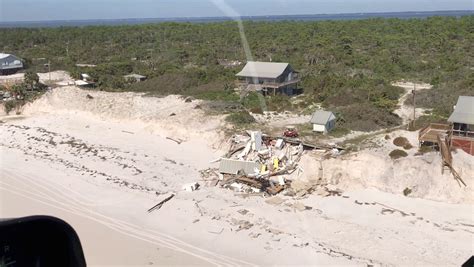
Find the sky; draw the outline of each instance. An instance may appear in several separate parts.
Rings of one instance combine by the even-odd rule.
[[[465,10],[474,10],[474,0],[0,0],[0,22],[15,21],[79,20],[96,19],[152,18],[195,17],[208,17],[225,16],[229,14],[238,14],[242,16],[271,15],[320,14],[350,13],[387,12],[414,11]]]

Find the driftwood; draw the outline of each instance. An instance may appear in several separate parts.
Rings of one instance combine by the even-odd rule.
[[[122,130],[123,133],[134,134],[133,132],[126,131]]]
[[[165,203],[172,199],[175,195],[176,194],[172,194],[148,210],[149,213],[154,212],[152,211],[160,209],[163,205]]]
[[[178,145],[182,143],[182,140],[180,140],[174,139],[170,137],[166,137],[166,139],[176,142]]]
[[[224,230],[224,228],[222,228],[221,231],[217,232],[212,231],[208,231],[209,233],[216,234],[220,235]]]

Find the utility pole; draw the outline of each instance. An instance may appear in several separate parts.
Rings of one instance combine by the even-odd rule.
[[[416,115],[416,104],[415,100],[416,90],[416,85],[414,82],[414,88],[412,92],[413,98],[413,123],[412,127],[414,128],[415,127]]]
[[[66,44],[66,52],[68,59],[69,57],[69,39]]]

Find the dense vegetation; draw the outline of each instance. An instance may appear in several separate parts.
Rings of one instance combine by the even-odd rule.
[[[0,91],[2,92],[2,96],[4,96],[4,92],[9,92],[9,97],[4,101],[3,105],[4,111],[8,114],[14,110],[17,110],[22,107],[26,103],[35,99],[43,94],[46,90],[47,86],[39,82],[39,76],[35,73],[30,71],[26,71],[23,82],[15,84],[8,88],[0,84]]]
[[[405,20],[395,19],[374,19],[350,21],[301,22],[244,22],[245,31],[254,60],[290,62],[300,73],[304,95],[295,100],[280,96],[266,99],[268,110],[296,110],[308,112],[318,103],[337,112],[341,126],[356,130],[368,130],[400,124],[399,118],[392,113],[402,89],[390,86],[394,80],[407,79],[432,83],[436,88],[420,95],[419,103],[434,108],[435,116],[446,117],[459,94],[474,95],[473,57],[474,29],[474,15],[460,18],[444,17]],[[233,93],[234,75],[243,66],[229,67],[221,62],[226,59],[245,62],[246,58],[238,28],[234,22],[196,24],[188,23],[167,23],[133,26],[107,26],[36,29],[0,29],[0,51],[16,54],[26,59],[30,70],[44,71],[43,65],[47,60],[51,61],[52,69],[65,69],[77,76],[82,72],[91,73],[102,90],[123,90],[147,92],[151,94],[183,94],[216,101],[239,102],[250,110],[259,111],[261,104],[257,97],[251,95],[248,99],[241,100]],[[128,83],[121,77],[132,72],[148,76],[148,81],[140,83]],[[98,64],[97,68],[76,68],[75,63]]]

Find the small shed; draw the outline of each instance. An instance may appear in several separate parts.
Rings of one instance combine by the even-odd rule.
[[[132,80],[130,81],[139,82],[144,81],[148,78],[147,77],[142,75],[136,74],[128,74],[130,75],[125,75],[124,77],[127,81]]]
[[[92,79],[90,75],[86,73],[83,73],[80,75],[81,79],[81,80],[86,81],[86,82],[92,80]]]
[[[93,87],[94,85],[94,83],[93,82],[89,82],[82,80],[78,80],[74,81],[74,84],[79,87]]]
[[[0,75],[5,75],[12,74],[23,68],[23,63],[21,59],[13,55],[0,53]]]
[[[333,112],[329,111],[317,110],[313,115],[310,122],[313,124],[313,130],[314,132],[318,132],[326,134],[332,130],[335,126],[336,121],[336,117]]]

